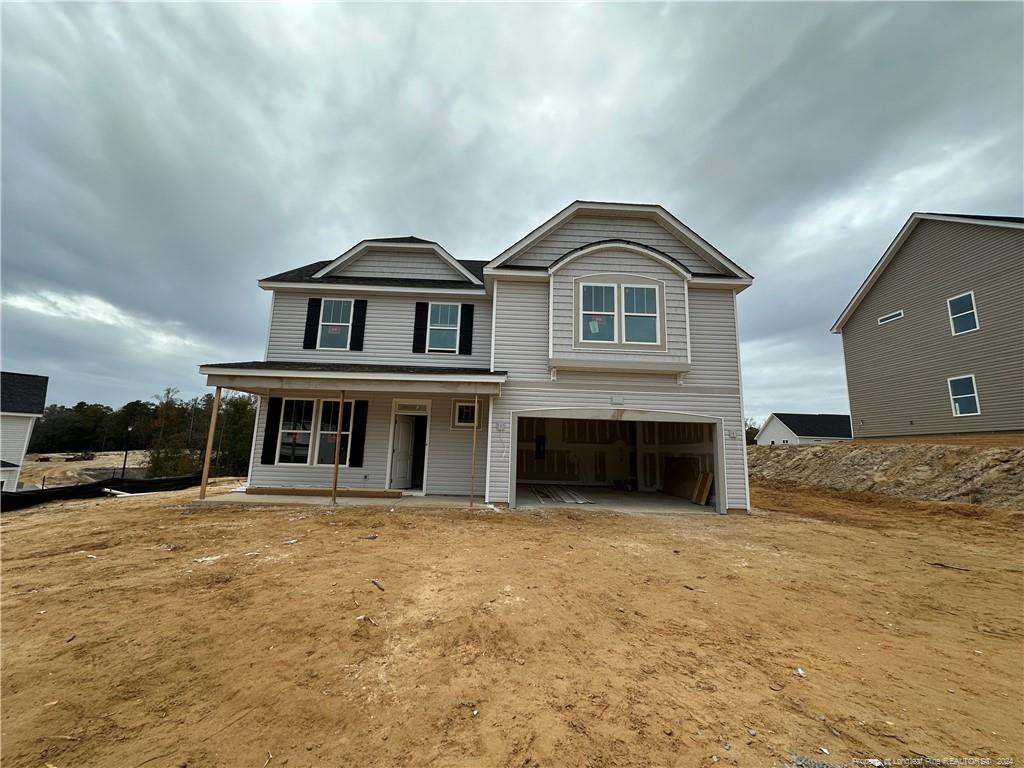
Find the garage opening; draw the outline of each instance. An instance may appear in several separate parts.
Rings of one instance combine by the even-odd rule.
[[[654,511],[678,511],[686,509],[716,509],[718,500],[715,424],[694,422],[532,417],[523,416],[518,419],[516,446],[516,506],[555,504],[593,504]]]

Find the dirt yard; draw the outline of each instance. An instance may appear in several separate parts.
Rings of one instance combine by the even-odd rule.
[[[968,757],[1024,759],[1022,514],[1008,511],[763,486],[754,488],[755,514],[626,517],[582,508],[524,513],[438,509],[283,507],[185,507],[196,491],[70,503],[5,515],[2,520],[2,763],[6,767],[337,766],[783,766],[794,755],[836,766],[867,758]]]
[[[40,454],[27,454],[19,476],[19,482],[26,485],[51,487],[71,485],[90,482],[115,475],[120,477],[124,459],[124,451],[96,452],[95,458],[81,461],[67,461],[72,454],[44,454],[48,461],[39,461]],[[139,470],[144,466],[147,455],[146,450],[128,451],[127,464],[127,477],[139,477],[145,474]]]

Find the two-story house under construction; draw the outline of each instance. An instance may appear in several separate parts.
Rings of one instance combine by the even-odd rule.
[[[249,392],[260,397],[247,489],[253,493],[317,489],[369,494],[389,489],[418,494],[483,496],[487,502],[512,504],[547,488],[601,487],[626,492],[670,491],[686,497],[692,484],[711,482],[710,497],[718,511],[749,508],[735,296],[750,285],[753,278],[659,205],[575,202],[490,261],[457,261],[440,244],[412,237],[364,240],[333,260],[316,262],[259,281],[273,297],[265,360],[202,365],[209,386]]]

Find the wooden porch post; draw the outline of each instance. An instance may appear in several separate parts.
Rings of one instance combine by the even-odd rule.
[[[340,401],[334,458],[333,477],[331,499],[332,506],[336,506],[336,495],[338,483],[340,460],[340,437],[342,432],[343,424],[345,397],[345,392],[343,389],[340,394]]]
[[[472,441],[471,472],[470,506],[474,506],[475,486],[476,450],[477,442],[477,433],[479,426],[480,419],[479,414],[479,398],[477,394],[474,394],[474,420]]]
[[[204,458],[199,496],[200,500],[205,499],[210,467],[211,457],[221,396],[221,386],[216,386],[215,391],[212,413],[210,418],[206,448],[206,452]]]

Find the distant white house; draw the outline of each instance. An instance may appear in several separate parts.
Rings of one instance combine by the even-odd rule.
[[[42,415],[45,405],[48,378],[44,376],[6,372],[1,372],[0,377],[0,489],[8,491],[17,490],[19,474],[30,440],[35,421]]]
[[[757,434],[755,440],[757,445],[786,444],[810,444],[825,443],[852,439],[850,416],[843,414],[810,414],[772,413]]]

